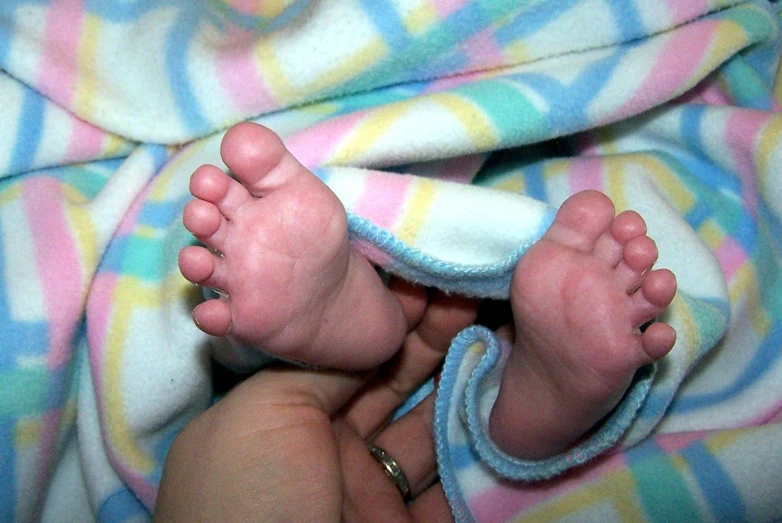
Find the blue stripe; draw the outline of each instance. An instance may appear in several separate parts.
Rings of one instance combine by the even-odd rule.
[[[716,521],[726,523],[738,521],[747,521],[747,515],[741,495],[729,476],[723,469],[720,464],[700,441],[682,450],[681,454],[686,460],[710,506],[712,515]]]
[[[542,30],[545,26],[564,14],[575,5],[579,3],[579,0],[551,0],[537,5],[531,8],[522,10],[511,22],[498,29],[494,35],[498,43],[503,46],[518,40],[524,37]]]
[[[703,119],[706,112],[706,106],[692,104],[683,107],[680,114],[680,132],[681,138],[689,152],[694,153],[701,157],[705,156],[701,133]]]
[[[400,49],[407,45],[410,41],[409,35],[405,26],[399,15],[396,7],[386,0],[359,0],[362,6],[365,14],[369,17],[389,46],[394,49]]]
[[[110,0],[87,0],[85,7],[86,11],[101,18],[106,21],[118,23],[123,22],[135,21],[148,12],[167,6],[182,4],[173,0],[135,0],[131,2]]]
[[[191,38],[194,32],[199,26],[193,12],[183,11],[179,16],[176,23],[171,27],[166,44],[165,59],[170,84],[177,108],[184,124],[191,132],[200,133],[208,132],[212,127],[205,119],[191,86],[187,64],[188,51]]]
[[[98,522],[115,523],[132,520],[140,516],[149,516],[148,512],[135,495],[130,491],[126,489],[122,489],[111,494],[104,502],[98,511],[97,518]]]
[[[29,169],[32,165],[41,140],[46,102],[42,96],[29,88],[23,86],[24,98],[21,113],[21,120],[17,127],[17,139],[13,151],[10,166],[10,172],[15,173],[23,172]]]
[[[545,184],[543,173],[543,168],[544,162],[540,162],[531,165],[524,169],[523,173],[524,177],[525,187],[524,194],[533,198],[544,202],[549,201]]]
[[[680,414],[711,406],[734,398],[741,392],[755,384],[761,377],[765,376],[780,358],[780,352],[779,348],[782,344],[782,324],[776,322],[768,334],[758,347],[756,353],[742,374],[730,384],[718,391],[706,394],[678,397],[673,400],[671,407],[673,413]]]
[[[15,505],[17,498],[15,479],[16,479],[15,460],[16,451],[14,434],[15,426],[15,420],[4,416],[0,420],[0,521],[16,521],[15,514]]]
[[[645,29],[638,12],[635,2],[629,2],[625,0],[609,0],[608,3],[613,13],[615,21],[615,26],[622,41],[627,42],[639,38],[645,34]]]
[[[700,200],[696,200],[693,206],[684,217],[688,224],[695,230],[696,230],[705,222],[714,216],[711,208]]]
[[[586,66],[574,81],[567,85],[548,75],[533,73],[521,73],[506,78],[527,85],[539,93],[550,104],[550,108],[546,116],[548,120],[549,127],[548,134],[544,138],[550,138],[574,133],[588,128],[593,125],[587,113],[588,107],[593,98],[601,92],[608,79],[613,77],[615,71],[621,62],[625,53],[625,49],[619,48],[613,53]]]

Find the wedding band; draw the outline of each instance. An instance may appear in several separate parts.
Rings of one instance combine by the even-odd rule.
[[[407,478],[396,460],[389,455],[384,449],[372,444],[367,444],[371,454],[383,467],[384,471],[394,483],[402,496],[404,502],[406,503],[410,501],[412,497],[411,488]]]

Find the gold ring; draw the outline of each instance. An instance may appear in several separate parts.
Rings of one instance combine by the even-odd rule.
[[[389,455],[384,449],[372,444],[367,444],[371,454],[383,467],[384,471],[394,483],[402,496],[404,502],[406,503],[410,501],[412,497],[411,487],[407,478],[396,460]]]

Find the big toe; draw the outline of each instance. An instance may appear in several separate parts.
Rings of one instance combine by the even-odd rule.
[[[255,196],[262,196],[278,188],[305,169],[289,152],[278,135],[266,127],[250,122],[244,122],[234,126],[226,132],[221,144],[221,155],[223,160],[237,179]]]
[[[566,200],[559,209],[554,221],[544,237],[563,245],[585,252],[591,252],[597,241],[611,226],[615,213],[614,205],[606,195],[597,191],[590,190],[577,193]]]

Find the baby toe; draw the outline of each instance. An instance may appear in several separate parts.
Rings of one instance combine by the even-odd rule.
[[[224,273],[224,264],[221,258],[202,247],[194,246],[189,246],[184,248],[179,252],[178,261],[181,273],[187,280],[202,286],[224,289],[227,283]]]
[[[624,248],[628,241],[638,236],[646,234],[646,226],[644,221],[639,214],[634,211],[624,211],[615,218],[609,227],[598,239],[592,252],[595,257],[602,260],[609,268],[616,268],[622,260]]]
[[[196,170],[191,177],[190,186],[191,193],[197,198],[214,204],[220,213],[229,220],[234,219],[239,209],[253,198],[246,187],[215,166],[211,165],[203,165]]]
[[[650,272],[644,276],[642,284],[640,288],[633,296],[633,305],[634,314],[633,318],[634,324],[640,326],[661,314],[671,304],[676,292],[676,279],[672,272],[666,269],[659,269]]]
[[[676,332],[671,326],[664,323],[652,323],[645,331],[642,335],[642,339],[643,349],[652,361],[656,361],[668,354],[675,344],[676,338]]]
[[[232,322],[232,316],[227,301],[223,300],[214,299],[205,301],[194,308],[193,313],[193,318],[197,327],[204,332],[213,336],[222,336],[227,334],[230,330]]]
[[[657,258],[658,254],[656,245],[652,239],[645,235],[641,235],[630,239],[623,248],[621,259],[616,269],[618,281],[626,289],[628,293],[635,292],[643,283],[645,274],[650,270]]]
[[[208,246],[216,250],[221,251],[225,241],[225,219],[216,206],[212,203],[201,200],[191,200],[185,207],[183,213],[183,221],[185,228],[197,238]]]

